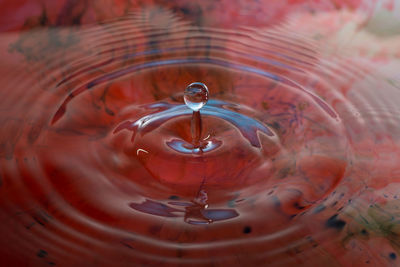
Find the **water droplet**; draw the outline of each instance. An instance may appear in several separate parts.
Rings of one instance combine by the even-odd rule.
[[[189,85],[185,90],[184,95],[184,99],[185,103],[188,107],[194,111],[198,111],[207,103],[209,95],[208,87],[204,84],[199,82],[194,82]]]

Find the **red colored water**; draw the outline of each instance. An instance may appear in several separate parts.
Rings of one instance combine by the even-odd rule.
[[[32,1],[1,3],[0,36],[0,218],[0,266],[244,266],[370,266],[397,266],[400,252],[399,211],[400,152],[398,50],[400,43],[397,29],[396,2],[362,1],[218,1],[95,1]],[[196,81],[206,83],[210,92],[209,102],[201,110],[200,150],[193,144],[192,111],[184,104],[183,93],[187,85]],[[389,24],[381,20],[382,14],[393,18]]]

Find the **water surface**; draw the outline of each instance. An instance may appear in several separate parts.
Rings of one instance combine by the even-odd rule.
[[[294,266],[397,266],[399,261],[400,101],[398,3],[387,1],[322,1],[317,3],[302,1],[253,1],[133,1],[60,1],[25,1],[20,3],[1,3],[0,36],[0,203],[1,262],[8,266],[133,266]],[[201,110],[202,115],[204,147],[200,153],[192,151],[190,130],[191,110],[184,105],[183,93],[187,85],[196,81],[204,82],[209,88],[210,100]]]

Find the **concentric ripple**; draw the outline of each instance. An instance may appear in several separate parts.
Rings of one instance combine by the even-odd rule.
[[[352,257],[346,251],[348,242],[355,242],[354,247],[365,248],[368,241],[378,236],[396,248],[396,234],[389,238],[379,230],[393,218],[379,224],[385,209],[397,210],[397,188],[394,184],[399,178],[399,97],[397,81],[387,82],[386,75],[374,72],[374,65],[347,55],[340,56],[326,52],[328,44],[291,31],[292,23],[261,30],[247,27],[235,31],[195,26],[164,9],[161,13],[169,24],[165,26],[146,20],[136,13],[101,25],[78,29],[45,29],[24,33],[12,42],[20,58],[15,68],[2,76],[0,119],[2,126],[0,137],[1,235],[9,242],[6,253],[13,263],[19,254],[21,261],[30,260],[35,266],[43,263],[60,266],[126,266],[130,264],[158,266],[267,266],[320,265],[335,261],[341,265]],[[183,91],[192,81],[201,81],[209,87],[210,100],[202,110],[204,148],[196,154],[191,146],[190,125],[192,111],[184,105]],[[55,35],[58,43],[51,53],[46,53],[53,41]],[[361,249],[360,258],[369,254]]]

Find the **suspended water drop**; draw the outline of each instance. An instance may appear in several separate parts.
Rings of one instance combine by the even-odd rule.
[[[204,84],[199,82],[194,82],[189,85],[185,90],[184,95],[184,99],[185,103],[188,107],[194,111],[198,111],[207,103],[209,95],[208,87]]]
[[[198,82],[194,82],[189,85],[185,90],[184,95],[184,99],[185,103],[189,108],[193,110],[192,120],[191,123],[192,143],[195,149],[200,147],[200,141],[202,129],[201,116],[199,110],[207,103],[209,94],[207,86],[205,84]],[[201,154],[201,149],[200,152]]]

